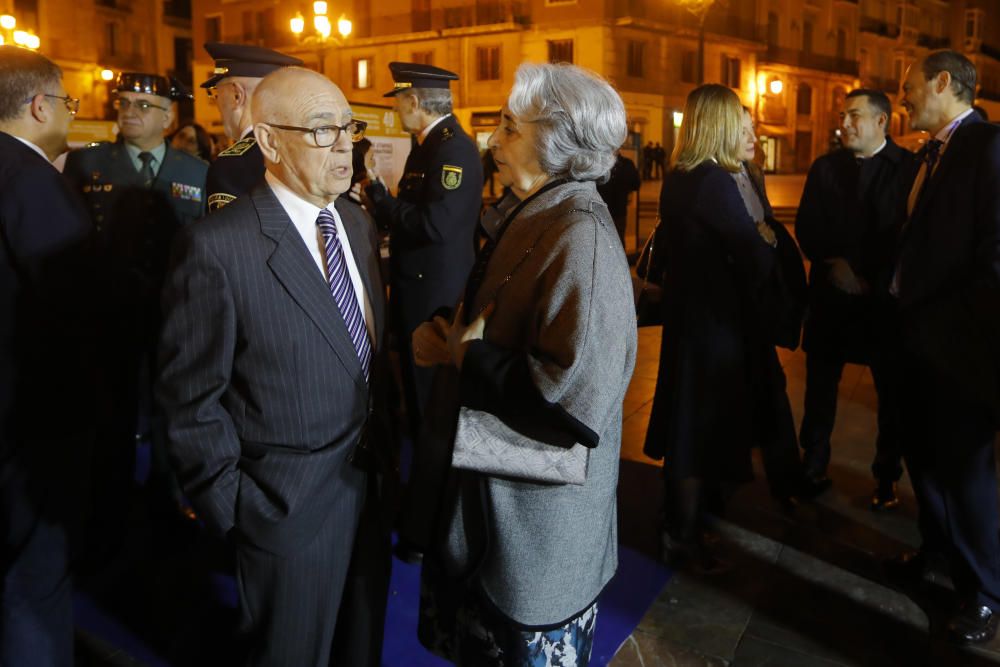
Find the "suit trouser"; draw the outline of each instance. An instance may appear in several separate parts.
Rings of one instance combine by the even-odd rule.
[[[240,601],[241,632],[246,636],[247,664],[256,667],[327,667],[339,664],[333,653],[334,635],[356,535],[343,529],[343,522],[337,520],[337,514],[357,511],[353,508],[331,508],[330,515],[317,532],[313,540],[288,555],[277,555],[241,541],[236,545],[237,567],[237,583]]]
[[[73,664],[73,626],[71,588],[68,567],[68,543],[66,530],[57,517],[45,515],[39,507],[47,504],[46,499],[28,491],[29,485],[38,484],[38,480],[26,480],[19,474],[12,476],[9,469],[3,472],[0,496],[0,516],[4,542],[1,553],[3,576],[0,593],[0,667],[68,667]]]
[[[806,386],[803,417],[799,437],[806,470],[813,475],[825,475],[831,456],[831,437],[835,426],[839,384],[846,359],[834,353],[817,351],[806,354]],[[878,398],[878,433],[875,445],[876,452],[871,468],[874,478],[881,480],[897,481],[902,475],[900,440],[898,389],[894,388],[898,371],[887,355],[874,360],[870,366]]]
[[[961,600],[987,606],[1000,612],[1000,515],[998,511],[995,451],[996,427],[987,410],[961,395],[929,369],[909,359],[904,369],[905,405],[905,441],[904,456],[918,503],[920,527],[924,550],[943,553],[947,559],[956,591]]]

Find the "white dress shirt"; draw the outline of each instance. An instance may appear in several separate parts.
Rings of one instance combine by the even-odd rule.
[[[268,170],[265,174],[265,179],[301,237],[314,260],[325,281],[329,281],[325,244],[322,235],[316,223],[320,209],[294,193]],[[370,300],[364,288],[351,247],[350,240],[340,216],[332,202],[325,207],[333,215],[346,262],[349,276],[364,319],[373,352],[376,346],[374,331],[374,316]]]

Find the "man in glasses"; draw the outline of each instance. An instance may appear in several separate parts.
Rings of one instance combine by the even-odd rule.
[[[392,320],[395,327],[411,436],[417,437],[425,402],[430,391],[431,369],[417,368],[413,361],[410,341],[413,330],[441,308],[452,308],[459,299],[475,257],[473,237],[479,218],[483,188],[482,167],[478,150],[452,113],[452,96],[448,85],[459,76],[449,71],[428,65],[394,62],[388,64],[396,86],[384,96],[392,98],[403,128],[414,136],[415,142],[407,159],[397,196],[393,197],[375,173],[365,191],[374,206],[374,219],[390,233],[391,293]]]
[[[389,566],[387,534],[374,514],[377,486],[360,464],[384,451],[385,330],[384,289],[380,280],[374,227],[365,212],[343,195],[351,185],[353,140],[360,137],[364,124],[354,121],[345,96],[329,79],[309,70],[289,66],[264,77],[253,96],[254,131],[266,164],[265,179],[253,190],[180,234],[164,296],[165,325],[161,344],[158,395],[167,417],[170,450],[186,492],[208,528],[229,536],[236,547],[241,618],[249,652],[245,665],[378,666]]]
[[[93,144],[69,154],[64,172],[88,203],[101,270],[102,321],[106,326],[101,361],[106,370],[103,397],[107,407],[99,429],[98,468],[104,477],[96,486],[98,515],[108,535],[99,534],[95,542],[102,551],[113,547],[120,532],[121,514],[127,512],[132,486],[137,441],[151,444],[154,460],[148,485],[149,507],[168,526],[183,530],[191,513],[184,503],[164,455],[161,420],[151,399],[153,353],[160,329],[159,297],[173,236],[183,226],[203,217],[206,162],[171,147],[163,135],[175,118],[173,101],[192,97],[176,80],[147,73],[123,73],[116,80],[114,104],[118,112],[119,141]]]
[[[209,167],[207,179],[207,205],[209,212],[216,210],[251,190],[263,177],[265,170],[263,157],[254,137],[250,100],[253,93],[263,77],[279,68],[304,64],[300,59],[258,46],[215,42],[209,42],[203,46],[215,62],[214,74],[201,85],[217,103],[226,136],[235,143],[219,153],[217,160]]]
[[[81,267],[77,247],[87,239],[89,226],[83,204],[50,162],[67,149],[66,135],[79,102],[66,94],[60,68],[42,55],[16,46],[0,46],[0,481],[0,590],[0,665],[70,665],[73,658],[73,623],[68,568],[67,542],[80,501],[71,491],[87,481],[85,453],[90,443],[82,437],[94,423],[84,350],[87,270]]]

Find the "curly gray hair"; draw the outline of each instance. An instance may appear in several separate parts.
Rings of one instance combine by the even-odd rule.
[[[627,120],[622,99],[609,83],[594,73],[571,64],[526,64],[519,65],[508,101],[508,107],[520,122],[530,122],[536,125],[536,149],[540,166],[550,176],[583,181],[605,180],[616,160],[616,153],[627,137]]]

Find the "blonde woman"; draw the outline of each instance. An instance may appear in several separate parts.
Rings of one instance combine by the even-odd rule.
[[[737,95],[725,86],[710,84],[695,89],[687,99],[682,127],[662,189],[660,205],[661,226],[655,240],[649,277],[663,285],[664,328],[658,380],[645,447],[648,456],[665,459],[666,515],[664,549],[675,564],[710,572],[722,566],[708,551],[702,541],[706,503],[718,490],[752,478],[750,447],[759,443],[766,454],[783,451],[786,457],[767,466],[773,495],[785,505],[793,505],[801,477],[781,368],[775,353],[779,268],[777,225],[767,219],[760,201],[746,190],[753,190],[744,168],[748,141],[744,125],[744,111]],[[791,435],[793,448],[766,446]]]

